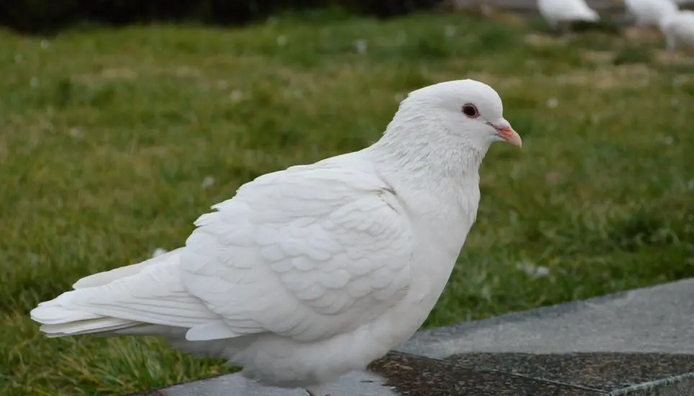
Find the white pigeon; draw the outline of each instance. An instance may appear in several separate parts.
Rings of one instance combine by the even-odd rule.
[[[660,30],[666,37],[667,48],[670,59],[673,60],[675,55],[675,51],[678,44],[682,44],[690,47],[694,46],[694,11],[685,10],[677,13],[668,15],[662,19],[659,25]]]
[[[667,16],[674,14],[678,12],[678,6],[671,0],[625,0],[625,6],[629,14],[634,18],[636,25],[641,27],[652,26],[658,27],[662,19]]]
[[[600,18],[598,13],[589,7],[584,0],[537,0],[537,4],[541,16],[545,19],[552,29],[557,29],[562,26],[566,30],[567,24],[576,21],[597,22]]]
[[[477,214],[479,198],[479,167],[491,143],[502,140],[521,147],[521,139],[502,115],[503,104],[497,92],[485,84],[470,79],[438,83],[409,93],[379,141],[362,150],[264,175],[240,187],[235,197],[213,206],[216,211],[199,216],[185,246],[140,263],[85,277],[70,290],[32,310],[30,315],[50,338],[90,333],[163,336],[182,351],[226,359],[243,367],[242,375],[266,385],[289,388],[303,387],[312,395],[326,395],[326,384],[351,371],[361,370],[400,343],[410,338],[426,319],[443,290]]]

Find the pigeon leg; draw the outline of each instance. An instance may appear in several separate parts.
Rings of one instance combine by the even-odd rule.
[[[553,21],[549,23],[550,32],[555,35],[558,35],[560,30],[559,28],[559,24],[556,22]]]
[[[552,35],[553,35],[558,38],[565,38],[567,35],[568,31],[568,27],[565,21],[554,21],[549,24],[550,28]]]
[[[320,386],[312,386],[310,387],[306,387],[305,389],[309,395],[310,396],[330,396],[330,395],[324,387]]]
[[[670,64],[674,64],[675,62],[676,56],[675,58],[676,52],[676,42],[673,36],[668,35],[666,38],[666,46],[668,54],[668,59]]]

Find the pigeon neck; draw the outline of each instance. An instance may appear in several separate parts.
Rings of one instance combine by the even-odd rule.
[[[464,189],[472,182],[476,187],[479,180],[479,167],[487,151],[486,147],[481,148],[467,142],[460,136],[450,133],[436,121],[420,115],[402,120],[396,119],[391,122],[382,138],[369,148],[384,177],[397,174],[397,179],[409,184],[409,186],[434,192],[441,189],[449,190],[459,188]]]

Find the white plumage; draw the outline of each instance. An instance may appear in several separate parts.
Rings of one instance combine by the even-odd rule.
[[[502,101],[491,87],[471,79],[441,83],[412,92],[402,104],[380,141],[363,150],[264,175],[240,187],[235,197],[214,206],[215,211],[201,216],[195,223],[197,227],[183,247],[140,263],[82,278],[71,290],[31,310],[31,316],[49,337],[91,333],[165,336],[178,349],[197,354],[221,357],[244,367],[243,374],[264,384],[283,387],[305,387],[312,395],[325,394],[324,385],[353,370],[363,370],[371,361],[384,355],[394,346],[408,339],[425,320],[443,289],[476,216],[479,199],[479,166],[492,141],[504,140],[520,146],[521,140],[502,116]]]
[[[673,14],[671,14],[663,18],[660,23],[660,29],[666,38],[668,52],[672,58],[677,46],[681,44],[685,46],[694,46],[694,11],[684,10]]]
[[[584,0],[537,0],[537,4],[541,15],[554,30],[561,24],[577,21],[595,22],[600,19],[598,14],[586,4]]]
[[[653,26],[658,27],[662,19],[667,16],[674,14],[678,12],[678,6],[671,0],[625,0],[625,4],[627,11],[635,20],[636,25],[641,26]]]

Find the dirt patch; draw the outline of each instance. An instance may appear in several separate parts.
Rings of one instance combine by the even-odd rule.
[[[125,68],[106,68],[101,71],[100,76],[106,79],[127,79],[129,80],[137,78],[138,73],[133,70]]]
[[[657,28],[653,27],[644,27],[630,26],[623,29],[624,38],[628,41],[656,42],[663,41],[663,35]]]
[[[496,8],[489,8],[488,14],[486,16],[494,20],[508,25],[515,26],[525,26],[528,20],[521,15],[516,13],[506,11]]]
[[[133,80],[138,77],[138,73],[132,69],[124,68],[105,68],[98,73],[80,74],[71,75],[71,81],[88,85],[96,85],[106,80]]]
[[[582,57],[583,59],[596,64],[612,64],[616,55],[614,52],[608,51],[593,51],[587,50],[582,53]]]
[[[557,45],[558,41],[557,38],[551,36],[538,34],[534,33],[526,34],[524,38],[525,43],[531,46],[538,47],[546,47],[550,46]]]
[[[199,69],[194,68],[184,65],[176,67],[173,71],[173,74],[177,77],[182,78],[199,77],[203,74],[202,73]]]
[[[561,85],[575,85],[588,86],[599,89],[612,89],[618,87],[628,86],[635,87],[645,87],[649,85],[651,79],[657,72],[641,64],[631,64],[629,65],[622,65],[618,67],[597,69],[598,70],[578,70],[557,77],[556,82]]]
[[[671,58],[667,50],[662,49],[655,51],[654,56],[656,61],[660,64],[667,65],[690,66],[694,66],[694,50],[690,50],[688,51],[680,49],[675,53],[674,58],[675,59]]]

